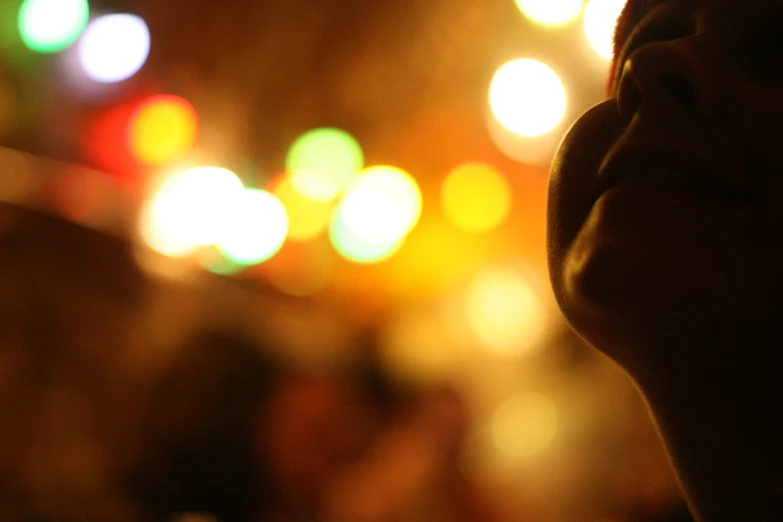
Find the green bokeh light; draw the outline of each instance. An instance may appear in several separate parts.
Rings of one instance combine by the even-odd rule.
[[[379,262],[388,259],[398,251],[402,245],[405,238],[392,242],[371,242],[364,239],[351,232],[350,228],[345,225],[340,210],[338,210],[333,221],[329,231],[329,236],[332,244],[339,254],[350,261],[366,264]]]
[[[89,5],[87,0],[25,0],[20,9],[18,19],[18,27],[22,40],[29,49],[42,53],[53,53],[61,51],[71,45],[79,37],[86,27],[89,17]]]
[[[330,201],[337,197],[351,179],[353,175],[363,168],[364,156],[361,147],[354,137],[344,131],[334,128],[319,128],[308,132],[299,137],[290,148],[286,160],[286,170],[291,177],[292,184],[297,191],[307,198],[320,201]]]

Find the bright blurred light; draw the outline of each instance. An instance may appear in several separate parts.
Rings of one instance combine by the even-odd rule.
[[[87,24],[89,17],[89,5],[87,0],[25,0],[20,8],[18,20],[18,28],[22,39],[26,46],[32,50],[43,53],[52,53],[61,51],[71,45],[79,36]]]
[[[564,117],[566,104],[566,95],[562,82],[556,73],[546,65],[538,61],[530,59],[517,59],[502,66],[495,74],[491,83],[489,94],[489,101],[492,112],[500,123],[513,133],[524,136],[537,136],[547,133],[556,127]]]
[[[332,216],[332,204],[328,202],[318,201],[304,197],[293,188],[290,178],[282,177],[271,184],[270,191],[278,197],[285,207],[289,218],[288,238],[297,241],[306,241],[316,238],[327,230]]]
[[[198,120],[196,112],[192,105],[186,100],[180,97],[171,95],[158,95],[147,99],[141,104],[133,117],[130,129],[130,148],[138,160],[149,165],[160,165],[180,158],[189,152],[196,140],[198,131]]]
[[[148,28],[144,20],[137,16],[125,14],[104,15],[92,21],[85,31],[79,44],[79,57],[82,67],[89,78],[102,83],[110,83],[122,81],[136,74],[147,60],[150,48],[150,36]]]
[[[455,168],[446,178],[441,188],[441,202],[444,213],[449,221],[460,229],[471,232],[485,232],[498,227],[507,217],[511,208],[512,196],[511,189],[505,177],[493,167],[480,163],[468,163]]]
[[[245,265],[253,265],[267,260],[277,253],[283,244],[288,231],[288,217],[284,206],[273,194],[259,189],[251,188],[245,190],[241,198],[236,201],[233,208],[227,209],[230,218],[217,243],[220,250],[229,259],[234,262]]]
[[[364,158],[362,150],[355,138],[346,132],[335,128],[320,128],[308,132],[299,137],[289,149],[286,160],[286,170],[290,175],[294,188],[305,197],[321,201],[330,201],[337,197],[350,181],[353,175],[363,168]]]
[[[536,23],[547,26],[559,26],[564,25],[574,20],[582,12],[583,0],[516,0],[517,5],[524,15]]]
[[[339,254],[348,260],[359,263],[375,263],[387,259],[396,253],[402,245],[404,237],[394,241],[370,240],[357,236],[350,227],[346,225],[341,207],[338,208],[329,230],[330,241]]]
[[[627,0],[589,0],[585,8],[583,20],[585,33],[589,43],[596,52],[603,58],[607,60],[611,60],[613,53],[612,43],[614,30],[618,19]]]
[[[147,203],[141,217],[141,234],[146,243],[154,250],[171,257],[183,257],[199,247],[216,243],[227,228],[233,224],[235,215],[232,211],[243,203],[244,188],[241,181],[233,172],[217,167],[198,167],[168,178],[153,197]]]
[[[490,347],[500,353],[505,354],[527,353],[540,348],[539,341],[544,330],[546,317],[540,300],[525,277],[514,269],[494,268],[485,270],[475,277],[467,291],[467,310],[469,323],[478,337]]]
[[[389,166],[379,166],[369,168],[362,172],[347,189],[340,205],[340,210],[345,226],[359,239],[372,243],[391,244],[401,241],[413,228],[419,220],[422,210],[422,195],[417,183],[411,175],[398,168]]]
[[[508,457],[522,460],[541,454],[550,446],[558,431],[559,418],[557,407],[548,397],[535,393],[517,394],[509,398],[496,410],[492,418],[491,431],[493,441],[497,448]]]

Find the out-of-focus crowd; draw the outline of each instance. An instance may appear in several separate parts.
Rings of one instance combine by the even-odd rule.
[[[290,363],[277,348],[234,325],[229,312],[218,322],[203,320],[188,288],[170,288],[144,274],[127,243],[41,213],[0,203],[0,485],[0,518],[12,522],[154,522],[201,513],[225,522],[412,522],[527,521],[550,522],[546,514],[520,500],[512,516],[487,490],[467,478],[461,452],[472,422],[468,398],[449,385],[415,388],[399,386],[374,358],[371,339],[352,363],[320,370]],[[640,512],[633,522],[653,521]]]

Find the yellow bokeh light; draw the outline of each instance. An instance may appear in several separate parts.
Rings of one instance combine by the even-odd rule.
[[[513,459],[523,460],[539,455],[549,448],[558,432],[559,417],[556,405],[549,398],[537,393],[517,394],[505,400],[495,412],[492,418],[491,431],[492,439],[495,445],[503,454]]]
[[[583,20],[585,34],[590,45],[599,55],[606,60],[611,60],[613,53],[612,43],[613,35],[618,18],[627,0],[589,0],[585,8]]]
[[[512,194],[507,180],[499,171],[488,165],[481,163],[468,163],[455,168],[446,178],[441,189],[441,202],[444,214],[451,223],[463,230],[471,232],[484,232],[494,229],[503,223],[507,217],[511,208]]]
[[[541,348],[539,341],[545,329],[546,317],[541,300],[534,291],[526,278],[516,270],[503,268],[489,268],[477,275],[470,285],[467,292],[467,311],[469,324],[478,337],[491,348],[502,354],[529,353]]]
[[[378,166],[364,170],[348,188],[340,204],[340,212],[345,225],[352,235],[363,241],[374,243],[391,244],[402,240],[418,222],[422,211],[422,195],[416,182],[409,174],[398,168],[389,166]]]
[[[132,119],[130,131],[130,148],[134,154],[141,162],[151,165],[160,165],[180,158],[189,152],[195,142],[198,131],[198,122],[195,110],[191,104],[180,97],[164,95],[152,97],[143,103]]]
[[[518,59],[505,64],[496,72],[490,85],[489,98],[490,107],[496,119],[511,132],[523,136],[539,136],[549,132],[559,125],[565,115],[566,101],[566,93],[560,78],[550,67],[538,61],[530,59]]]
[[[582,10],[583,0],[516,0],[516,3],[522,13],[534,22],[546,26],[562,26],[572,21],[578,17]]]
[[[305,197],[295,190],[289,177],[281,177],[273,182],[270,186],[271,192],[277,196],[285,207],[289,218],[288,238],[295,241],[309,241],[321,235],[328,229],[332,214],[333,204],[329,202],[313,200]]]
[[[231,223],[232,209],[236,208],[243,195],[244,189],[241,181],[233,172],[217,167],[199,167],[176,174],[166,179],[156,193],[148,201],[141,214],[141,236],[152,249],[170,257],[183,257],[201,246],[213,244],[218,241],[226,228]]]

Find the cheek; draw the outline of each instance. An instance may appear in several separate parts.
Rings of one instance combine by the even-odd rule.
[[[597,172],[608,150],[622,132],[623,126],[616,111],[614,100],[607,100],[584,113],[574,124],[564,138],[554,158],[550,174],[547,216],[547,245],[550,273],[556,293],[559,289],[562,266],[565,258],[589,214],[598,196]]]

